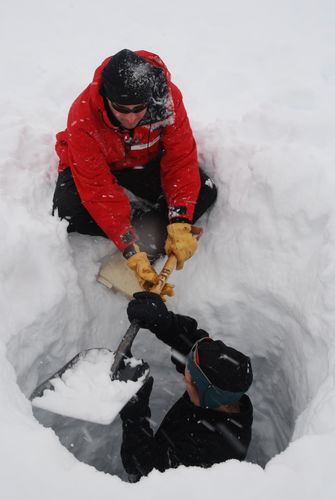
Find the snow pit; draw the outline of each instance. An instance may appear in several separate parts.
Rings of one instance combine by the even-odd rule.
[[[299,347],[301,339],[305,337],[304,346],[305,353],[309,351],[307,334],[300,331],[292,318],[286,317],[284,322],[292,325],[289,337],[285,332],[280,321],[284,321],[284,315],[278,313],[278,324],[261,315],[258,311],[247,310],[240,304],[243,321],[250,327],[255,320],[261,323],[266,333],[261,340],[260,352],[255,353],[252,358],[255,381],[250,394],[255,408],[253,436],[247,460],[264,466],[274,455],[286,448],[292,436],[296,419],[304,408],[300,406],[306,399],[308,390],[304,373],[303,359]],[[34,410],[34,415],[43,425],[53,428],[64,446],[80,460],[91,465],[102,471],[117,474],[126,481],[120,460],[119,449],[121,438],[120,423],[114,408],[118,401],[108,407],[108,399],[99,397],[95,389],[95,375],[91,367],[84,369],[72,381],[57,381],[56,391],[46,395]],[[156,381],[156,392],[169,391],[169,400],[173,403],[181,393],[182,386],[175,391],[174,377],[169,381],[169,367],[164,365],[165,381]],[[163,416],[169,407],[164,400],[153,404],[157,414]],[[154,373],[159,369],[150,354],[150,346],[142,346],[146,356],[155,367]],[[43,411],[44,407],[51,408],[61,408],[67,417]],[[106,425],[113,411],[116,415],[116,421],[108,426],[90,423],[92,419]],[[109,397],[110,391],[104,378],[100,391]],[[33,378],[34,371],[40,369],[40,361],[30,368],[29,376]],[[220,309],[214,313],[219,322],[224,322],[225,315],[220,318]],[[105,377],[105,359],[98,375]],[[87,422],[82,422],[70,416],[87,417]],[[87,378],[90,373],[94,379],[90,382]],[[48,356],[52,355],[52,349],[48,349]],[[28,374],[23,374],[23,379],[27,380]],[[77,395],[73,394],[77,385]],[[70,392],[70,401],[66,401]],[[149,336],[146,341],[152,342]],[[52,369],[58,369],[59,365]],[[113,391],[115,397],[115,387]]]

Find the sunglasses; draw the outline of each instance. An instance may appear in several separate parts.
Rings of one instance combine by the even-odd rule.
[[[213,384],[202,370],[199,363],[199,358],[198,347],[201,342],[212,342],[212,339],[205,337],[195,343],[187,357],[187,367],[191,375],[192,380],[198,390],[201,407],[214,409],[222,405],[226,405],[238,401],[245,392],[232,392],[223,390]]]
[[[110,101],[112,108],[116,110],[118,112],[124,114],[135,113],[135,114],[140,112],[144,110],[148,107],[148,103],[145,103],[137,105],[132,108],[115,103]]]

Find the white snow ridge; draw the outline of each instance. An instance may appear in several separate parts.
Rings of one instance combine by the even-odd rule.
[[[1,98],[0,185],[0,318],[0,489],[3,500],[84,500],[178,498],[188,494],[193,500],[212,495],[225,498],[266,500],[335,499],[333,452],[335,445],[335,311],[335,206],[334,139],[335,125],[334,4],[328,0],[313,2],[300,0],[266,1],[169,2],[169,9],[150,0],[143,6],[133,0],[122,6],[102,0],[97,3],[61,0],[53,5],[37,0],[25,3],[14,0],[3,4],[1,19],[3,73]],[[54,151],[55,133],[65,128],[69,106],[90,81],[95,68],[108,56],[124,48],[149,50],[158,53],[170,68],[173,79],[181,89],[197,141],[200,163],[220,190],[216,206],[198,222],[205,229],[197,253],[172,280],[176,286],[176,297],[168,302],[173,311],[195,317],[200,327],[251,356],[255,380],[249,394],[254,406],[253,438],[246,462],[230,461],[208,469],[180,467],[161,474],[156,470],[136,484],[127,483],[120,467],[120,421],[116,420],[102,432],[88,422],[79,427],[70,419],[65,423],[53,416],[43,427],[33,415],[29,396],[35,387],[81,350],[98,347],[114,350],[128,327],[125,298],[113,294],[95,281],[102,258],[115,251],[113,244],[100,238],[66,234],[66,222],[50,215],[57,163]],[[170,363],[169,350],[146,331],[138,333],[133,354],[149,363],[155,382],[151,398],[152,426],[156,429],[169,408],[183,392],[182,381]]]

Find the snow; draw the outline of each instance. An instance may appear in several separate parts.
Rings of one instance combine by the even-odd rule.
[[[186,493],[196,499],[206,496],[210,485],[212,494],[254,499],[334,499],[335,483],[333,471],[335,378],[334,305],[335,272],[334,259],[335,241],[334,104],[335,88],[334,37],[334,4],[328,0],[236,1],[169,1],[169,9],[150,0],[140,4],[132,0],[123,5],[100,0],[94,4],[88,1],[56,2],[7,0],[3,3],[0,23],[2,68],[0,168],[0,278],[0,443],[1,499],[87,499],[179,497]],[[173,311],[197,317],[200,326],[251,357],[255,380],[249,393],[255,408],[254,434],[247,462],[230,461],[207,470],[181,467],[162,474],[155,471],[134,486],[78,460],[63,446],[54,432],[36,422],[28,398],[33,388],[81,350],[99,346],[114,350],[127,328],[126,299],[103,288],[95,281],[101,259],[116,250],[109,241],[77,235],[68,237],[65,223],[50,215],[57,161],[53,148],[55,133],[65,127],[68,107],[91,80],[95,69],[107,56],[124,48],[153,50],[163,58],[182,91],[198,145],[201,162],[220,190],[218,200],[210,215],[198,222],[205,229],[196,256],[173,276],[177,296],[168,303]],[[156,383],[151,397],[153,425],[157,427],[168,409],[183,391],[182,382],[170,365],[169,349],[141,330],[134,345],[134,355],[149,362]],[[119,427],[111,429],[111,463],[119,450]]]
[[[32,399],[32,406],[69,417],[104,425],[111,424],[125,404],[134,396],[141,387],[147,375],[144,375],[135,381],[129,381],[111,380],[110,371],[114,361],[114,353],[106,349],[90,349],[81,353],[71,366],[66,369],[62,375],[50,379],[51,388],[41,388],[42,393]],[[124,361],[130,365],[141,364],[141,361],[131,358]]]

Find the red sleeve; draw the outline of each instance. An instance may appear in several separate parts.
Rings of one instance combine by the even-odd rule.
[[[121,252],[128,246],[136,240],[135,232],[130,222],[130,203],[128,198],[122,187],[118,185],[117,181],[111,172],[103,154],[100,150],[98,145],[89,132],[77,126],[69,126],[68,131],[69,154],[72,174],[81,200],[83,204],[92,217],[106,234],[115,244]]]
[[[175,85],[171,84],[175,115],[173,124],[167,126],[163,134],[164,154],[161,161],[161,176],[163,189],[172,217],[174,208],[185,207],[185,210],[180,213],[180,216],[192,221],[195,206],[200,190],[200,176],[197,158],[197,150],[196,145],[183,102],[181,93]]]

